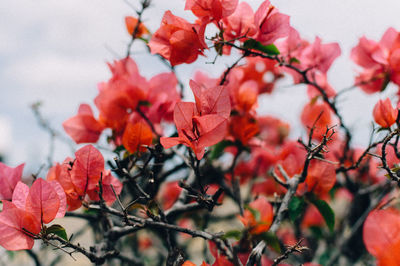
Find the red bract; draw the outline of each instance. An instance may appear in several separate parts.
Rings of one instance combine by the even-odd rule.
[[[375,42],[364,37],[360,38],[358,45],[352,49],[351,56],[352,60],[364,69],[356,79],[356,82],[365,92],[370,93],[378,92],[384,89],[390,80],[399,85],[400,83],[400,41],[399,32],[392,28],[389,28],[384,34],[379,42]]]
[[[232,40],[238,38],[242,38],[244,36],[253,36],[257,31],[256,26],[254,23],[254,13],[250,5],[245,2],[241,2],[238,6],[233,14],[227,17],[222,20],[223,26],[223,35],[225,40]],[[224,54],[230,54],[231,46],[224,46]]]
[[[12,197],[14,189],[18,182],[19,181],[20,181],[22,176],[23,170],[25,164],[21,164],[18,166],[14,168],[8,166],[0,162],[0,200],[10,200]]]
[[[283,187],[278,184],[271,176],[264,181],[263,182],[255,183],[252,188],[251,192],[257,195],[273,196],[277,194],[279,195],[283,193],[284,193],[284,191]]]
[[[164,184],[163,185],[160,189],[159,194],[160,201],[162,202],[163,209],[166,210],[170,208],[175,203],[179,196],[182,190],[182,189],[179,185],[178,181],[172,181]]]
[[[22,182],[18,182],[13,194],[12,202],[3,201],[3,209],[0,215],[0,245],[9,250],[31,249],[34,243],[33,236],[40,233],[42,224],[48,223],[55,219],[65,215],[66,205],[65,195],[59,183],[55,181],[48,182],[38,177],[30,188]]]
[[[252,210],[244,210],[244,216],[239,216],[239,218],[244,225],[244,226],[248,228],[251,234],[259,234],[267,231],[272,224],[273,216],[273,210],[272,206],[265,197],[261,196],[258,199],[250,203],[249,206]]]
[[[306,41],[301,39],[300,35],[297,30],[292,27],[291,26],[287,35],[286,38],[278,40],[276,44],[281,54],[287,57],[287,58],[289,62],[291,58],[294,58],[299,59],[301,54],[302,50],[310,44]]]
[[[204,148],[215,144],[222,140],[226,134],[228,119],[231,110],[230,105],[230,101],[228,92],[226,88],[222,86],[218,86],[213,88],[206,88],[202,87],[195,82],[191,80],[190,85],[194,94],[196,103],[186,102],[180,102],[175,105],[174,114],[174,119],[177,129],[179,137],[174,137],[168,138],[162,137],[160,141],[164,148],[169,148],[178,144],[183,144],[193,149],[198,159],[202,158],[204,154]]]
[[[127,150],[131,153],[135,153],[137,151],[143,152],[147,150],[145,146],[149,146],[152,142],[153,135],[151,129],[145,121],[139,120],[138,122],[132,123],[128,123],[124,131],[122,138],[122,143]]]
[[[116,199],[115,194],[120,194],[122,190],[122,184],[118,179],[111,175],[111,171],[107,170],[103,170],[102,185],[102,196],[104,200],[105,200],[108,205],[112,204]],[[99,186],[96,186],[96,188],[86,191],[89,196],[91,200],[97,201],[101,200],[99,196],[100,190]]]
[[[102,155],[96,148],[91,145],[86,145],[74,153],[76,157],[71,171],[71,180],[77,192],[80,196],[84,196],[88,190],[94,189],[97,185],[101,177],[102,173],[104,169],[104,159]]]
[[[306,157],[306,152],[304,148],[298,143],[293,141],[289,141],[284,144],[282,148],[280,155],[279,153],[277,164],[280,164],[283,168],[289,177],[292,177],[297,174],[300,174],[302,170],[304,165],[304,161]],[[280,173],[280,171],[277,171],[278,176]]]
[[[290,130],[289,124],[274,117],[270,116],[264,116],[256,118],[257,120],[260,131],[258,135],[262,141],[264,146],[273,145],[271,146],[281,145],[289,134]]]
[[[256,81],[252,80],[248,80],[241,84],[236,91],[235,104],[236,109],[239,111],[248,112],[255,109],[257,107],[258,89],[258,85]]]
[[[86,104],[81,104],[79,108],[78,113],[76,116],[70,118],[63,123],[63,127],[66,132],[77,144],[82,143],[93,143],[97,142],[101,134],[105,127],[98,121],[94,118],[92,110],[90,106]]]
[[[173,15],[170,11],[166,11],[163,17],[160,28],[154,33],[148,45],[149,45],[152,54],[159,54],[170,61],[171,65],[173,66],[184,63],[192,63],[197,59],[198,55],[202,55],[202,51],[207,48],[204,42],[204,27],[195,24],[191,24],[185,20],[179,17]]]
[[[297,192],[301,194],[305,192],[312,192],[321,197],[327,194],[331,189],[334,185],[336,181],[336,175],[335,168],[333,164],[316,160],[314,160],[310,163],[305,182],[299,185]]]
[[[173,121],[173,112],[176,102],[180,101],[180,96],[176,89],[178,82],[176,76],[172,73],[162,73],[157,75],[150,79],[149,84],[149,90],[147,100],[151,105],[147,108],[141,107],[141,110],[143,110],[150,121],[154,124],[159,124],[162,120],[167,121]]]
[[[277,80],[283,77],[282,72],[280,68],[276,67],[276,62],[273,60],[255,57],[253,58],[246,58],[246,64],[242,66],[237,67],[233,69],[228,77],[229,82],[228,85],[232,92],[237,91],[239,86],[244,83],[250,81],[256,82],[258,86],[258,94],[267,93],[271,93],[274,87]]]
[[[240,141],[243,145],[247,145],[251,138],[252,139],[259,131],[259,127],[257,122],[255,118],[254,118],[249,115],[244,115],[242,116],[236,115],[231,117],[229,127],[229,131],[232,137],[236,140]]]
[[[390,208],[392,209],[380,210],[375,210],[370,213],[365,221],[363,229],[363,237],[364,243],[369,253],[376,257],[378,266],[397,266],[400,260],[400,253],[398,252],[400,248],[400,214],[398,210]]]
[[[144,35],[149,34],[149,32],[147,28],[145,27],[143,23],[139,23],[141,24],[137,27],[138,21],[138,19],[134,17],[130,16],[126,16],[128,17],[125,17],[125,22],[128,33],[131,35],[135,32],[137,26],[136,37],[141,37]]]
[[[256,12],[254,17],[256,26],[258,31],[256,38],[259,41],[264,44],[271,44],[279,38],[285,37],[289,33],[290,27],[289,23],[290,17],[281,13],[271,4],[269,0],[265,0],[260,6]]]
[[[48,171],[47,180],[55,180],[59,182],[61,186],[59,189],[65,192],[69,211],[77,209],[81,206],[86,195],[88,195],[90,199],[96,201],[100,200],[99,195],[99,184],[100,178],[102,178],[103,198],[109,205],[116,200],[115,195],[110,185],[112,185],[116,194],[119,195],[122,189],[122,183],[117,179],[111,175],[111,172],[104,169],[104,161],[103,157],[99,151],[91,145],[86,145],[80,149],[75,153],[76,159],[68,158],[61,164],[56,164]]]
[[[122,130],[127,120],[130,113],[135,110],[139,102],[146,99],[147,87],[148,85],[145,78],[140,75],[136,63],[130,58],[126,58],[114,62],[114,64],[109,64],[109,67],[113,75],[110,80],[99,84],[99,93],[94,101],[100,113],[99,118],[100,122],[106,126],[118,131]]]
[[[312,80],[322,88],[325,93],[328,97],[329,98],[333,98],[336,94],[336,92],[331,86],[328,82],[326,74],[319,73],[315,73],[315,74]],[[307,89],[307,93],[309,98],[312,99],[323,94],[314,86],[308,84]]]
[[[309,205],[306,210],[301,224],[301,228],[304,229],[312,227],[320,227],[324,225],[324,219],[318,210],[314,205]]]
[[[3,201],[3,210],[0,214],[0,245],[4,248],[8,250],[13,250],[32,249],[34,244],[34,240],[30,233],[35,235],[39,233],[41,228],[40,222],[30,213],[25,211],[18,208],[12,203],[7,201]]]
[[[315,41],[303,49],[300,60],[301,64],[304,68],[313,68],[323,73],[327,73],[334,60],[341,54],[341,50],[338,43],[334,43],[322,44],[320,38],[316,37]]]
[[[360,38],[358,45],[351,50],[351,59],[357,64],[365,68],[368,68],[375,67],[377,63],[373,58],[373,53],[377,51],[379,49],[379,45],[377,42],[368,39],[364,36]]]
[[[302,112],[301,116],[301,120],[303,124],[307,129],[308,133],[313,127],[314,129],[313,139],[322,139],[322,137],[326,131],[328,127],[332,126],[332,112],[330,108],[326,103],[322,102],[315,102],[311,101],[310,103],[305,106]]]
[[[185,10],[191,10],[196,17],[200,18],[204,22],[218,21],[223,18],[230,16],[235,10],[238,4],[238,0],[186,0]]]
[[[215,259],[214,264],[213,262],[212,266],[233,266],[233,262],[232,264],[225,256],[221,256],[220,252],[215,243],[211,241],[208,241],[209,247],[209,249],[212,255]]]
[[[389,98],[384,99],[386,100],[379,100],[377,104],[375,106],[373,110],[373,115],[375,122],[384,128],[388,128],[392,126],[396,121],[398,110],[392,107],[392,106],[391,102]]]
[[[62,189],[59,183],[55,181],[48,182],[40,178],[33,183],[33,184],[30,188],[27,196],[25,205],[25,209],[30,212],[36,217],[40,217],[40,221],[44,223],[48,223],[52,221],[55,217],[62,217],[65,215],[66,205],[66,201],[65,194]]]
[[[59,182],[63,189],[66,195],[67,206],[69,211],[72,211],[79,208],[82,204],[82,200],[77,191],[71,179],[71,166],[73,163],[73,158],[66,158],[62,164],[57,163],[49,169],[46,179],[50,181],[55,180]]]

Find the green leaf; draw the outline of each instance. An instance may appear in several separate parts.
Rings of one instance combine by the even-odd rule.
[[[142,204],[138,203],[134,203],[134,204],[129,205],[128,210],[131,211],[137,209],[141,209],[145,211],[146,210],[146,206]]]
[[[67,241],[68,241],[67,233],[66,232],[64,228],[61,225],[55,224],[47,228],[46,233],[49,234],[54,234],[62,238]]]
[[[390,75],[388,74],[386,74],[381,88],[381,92],[383,92],[386,88],[388,85],[390,81]]]
[[[257,41],[253,39],[249,39],[243,43],[243,48],[250,49],[252,49],[257,50],[263,53],[270,55],[279,55],[280,53],[278,49],[274,44],[264,45]]]
[[[276,235],[270,232],[265,232],[260,235],[261,237],[267,244],[269,246],[273,249],[278,253],[281,253],[281,250],[279,241]]]
[[[313,196],[312,198],[311,196],[311,202],[318,210],[323,217],[327,225],[331,232],[333,232],[334,228],[335,220],[335,215],[333,211],[329,205],[324,201]]]
[[[210,155],[210,159],[213,160],[218,158],[222,155],[224,150],[226,147],[234,145],[234,143],[232,141],[224,140],[214,145]]]
[[[116,147],[113,152],[117,154],[118,154],[126,149],[125,148],[123,145],[120,145]]]
[[[160,210],[156,201],[154,200],[152,200],[148,202],[147,207],[147,211],[151,213],[149,214],[155,215],[153,216],[158,216],[160,214]]]
[[[331,256],[331,251],[332,250],[328,249],[326,251],[322,253],[318,261],[320,265],[327,265]]]
[[[301,214],[304,211],[305,203],[304,199],[299,197],[293,197],[290,202],[288,208],[290,220],[291,219],[294,223],[296,220]]]
[[[309,229],[314,237],[318,239],[322,239],[324,235],[323,236],[323,232],[321,228],[317,226],[312,226],[310,227],[309,228]]]
[[[242,235],[242,232],[238,230],[233,230],[226,232],[223,237],[226,239],[229,238],[233,238],[237,240],[241,240],[240,239]]]
[[[300,65],[300,62],[297,58],[293,57],[289,59],[291,60],[288,62],[293,63],[299,63]]]
[[[252,214],[257,222],[259,222],[261,218],[261,215],[259,211],[250,207],[249,205],[245,205],[245,209],[249,210]]]
[[[151,105],[152,104],[148,101],[142,100],[144,101],[139,101],[139,106],[143,106],[150,107]]]
[[[14,251],[10,251],[6,250],[6,252],[10,260],[13,260],[15,257],[15,252]]]

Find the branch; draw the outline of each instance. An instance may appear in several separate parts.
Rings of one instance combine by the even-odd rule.
[[[305,250],[308,250],[308,248],[300,245],[303,240],[304,239],[300,239],[297,243],[292,246],[288,246],[288,247],[284,253],[280,256],[278,258],[274,259],[273,264],[270,266],[275,266],[277,265],[284,260],[288,258],[291,253],[297,252],[301,253]]]

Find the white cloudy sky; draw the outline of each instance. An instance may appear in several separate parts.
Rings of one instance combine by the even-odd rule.
[[[129,40],[123,24],[124,16],[133,14],[132,8],[123,0],[0,0],[0,6],[0,152],[5,153],[8,164],[14,165],[26,161],[29,169],[35,170],[41,162],[45,162],[48,148],[48,135],[39,129],[29,108],[30,104],[39,100],[43,102],[43,113],[54,127],[60,130],[62,121],[75,114],[80,102],[91,102],[96,94],[96,83],[108,79],[109,75],[105,62],[125,53],[125,47]],[[397,14],[400,9],[400,1],[394,0],[375,1],[371,0],[271,0],[273,4],[283,12],[291,16],[291,24],[299,30],[303,37],[313,40],[318,34],[325,42],[338,41],[342,49],[342,56],[334,65],[329,75],[330,81],[337,90],[347,87],[352,84],[355,67],[348,59],[350,50],[357,42],[358,37],[364,35],[377,40],[390,25],[400,30],[400,21]],[[372,97],[353,91],[340,104],[340,108],[347,118],[346,122],[357,132],[356,142],[361,143],[367,139],[370,125],[371,109],[378,96]],[[279,89],[271,96],[263,97],[262,112],[275,114],[294,122],[303,103],[299,99],[304,99],[304,87],[296,87]],[[153,0],[153,5],[144,16],[146,24],[153,32],[157,27],[165,10],[170,9],[176,14],[192,20],[193,16],[188,12],[183,12],[184,0]],[[157,59],[144,55],[144,47],[137,47],[133,55],[140,66],[141,73],[148,77],[165,69]],[[211,73],[219,73],[222,64],[215,66],[205,65],[206,59],[201,59],[196,66]],[[187,81],[193,72],[194,66],[181,66],[177,68],[183,80]],[[58,142],[55,159],[60,160],[69,155],[69,150]],[[255,9],[261,1],[257,0],[247,0]],[[125,0],[137,6],[139,0]],[[394,88],[386,94],[394,95]]]

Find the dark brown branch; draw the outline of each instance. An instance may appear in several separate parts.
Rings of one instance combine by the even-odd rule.
[[[270,266],[275,266],[279,264],[281,262],[289,257],[289,255],[295,252],[301,253],[305,250],[308,250],[308,248],[300,245],[303,240],[304,239],[300,239],[297,243],[292,246],[288,246],[286,250],[282,255],[275,259],[274,260],[272,265]]]
[[[142,15],[145,9],[149,7],[151,2],[151,0],[143,0],[141,3],[142,6],[140,11],[136,11],[136,12],[138,16],[138,20],[134,30],[132,34],[130,42],[128,43],[126,56],[124,57],[128,58],[129,57],[131,52],[131,48],[133,44],[136,39],[140,27],[142,23]]]

